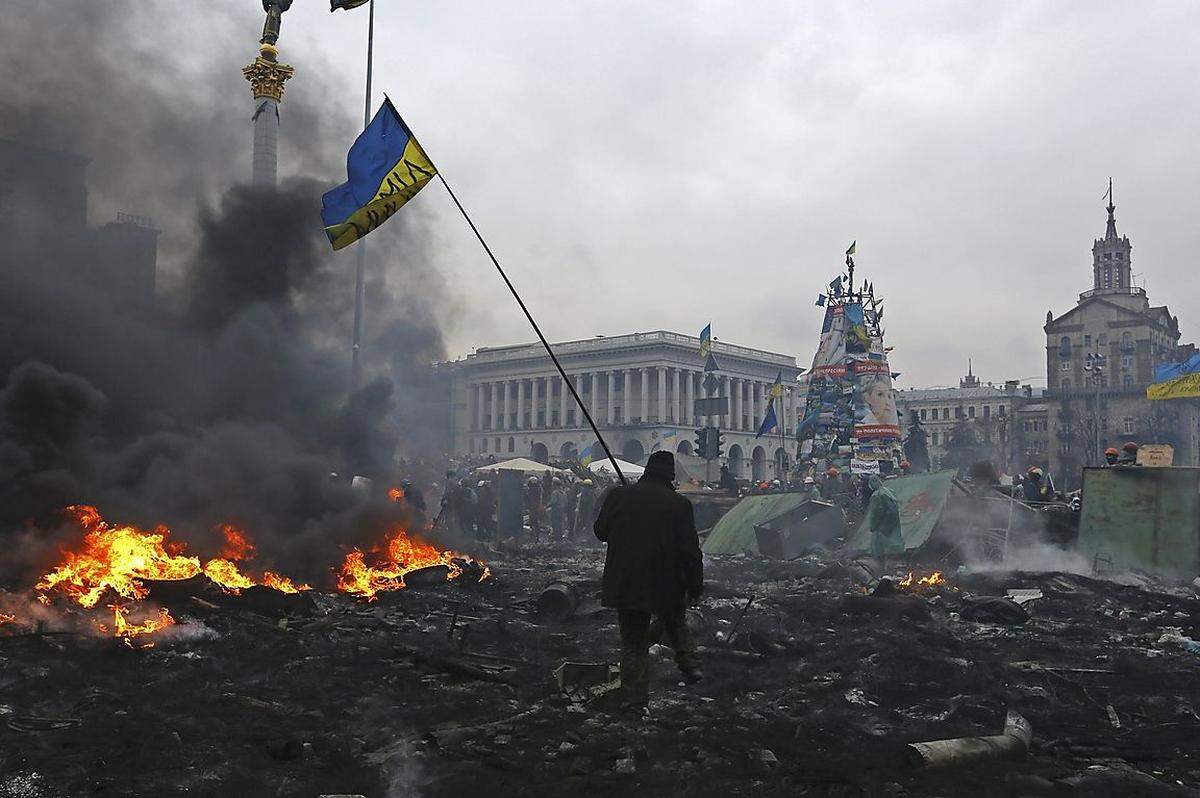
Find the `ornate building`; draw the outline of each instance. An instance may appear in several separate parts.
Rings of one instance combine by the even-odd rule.
[[[902,428],[906,436],[917,418],[928,434],[927,443],[932,471],[957,466],[950,455],[951,441],[965,430],[972,441],[973,452],[965,458],[990,459],[1004,472],[1019,468],[1023,443],[1017,417],[1018,410],[1033,400],[1034,392],[1030,385],[1021,386],[1017,380],[1010,380],[1001,385],[990,383],[982,384],[969,365],[968,374],[961,379],[959,387],[900,390],[895,393]]]
[[[1195,400],[1148,401],[1144,394],[1157,364],[1182,360],[1195,345],[1180,346],[1179,322],[1165,306],[1152,306],[1144,288],[1132,285],[1131,242],[1117,232],[1110,184],[1107,225],[1104,237],[1093,242],[1093,288],[1081,294],[1075,307],[1058,317],[1048,310],[1046,319],[1047,417],[1049,424],[1048,464],[1060,487],[1073,488],[1079,484],[1081,467],[1102,463],[1102,452],[1109,446],[1120,448],[1125,442],[1170,443],[1176,448],[1175,465],[1198,465],[1198,406]]]
[[[691,455],[695,428],[705,423],[694,411],[694,400],[703,397],[703,368],[697,337],[662,331],[570,341],[554,345],[555,352],[616,456],[638,464],[658,448]],[[525,344],[485,348],[444,366],[451,371],[451,430],[454,453],[529,457],[541,461],[578,456],[596,440],[541,345]],[[794,357],[715,341],[712,350],[719,364],[719,395],[728,397],[730,414],[713,420],[724,432],[724,459],[736,474],[761,478],[776,474],[783,461],[793,462],[796,441],[788,432],[796,427],[795,381],[799,373]],[[781,421],[785,432],[782,439],[777,431],[756,440],[755,433],[764,417],[769,389],[780,373],[785,387]]]

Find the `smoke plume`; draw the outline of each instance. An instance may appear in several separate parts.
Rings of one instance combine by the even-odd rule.
[[[153,214],[159,227],[158,290],[153,311],[124,308],[90,275],[106,253],[77,244],[54,195],[0,189],[0,207],[16,212],[19,228],[0,238],[0,532],[35,548],[53,541],[58,509],[72,503],[93,503],[114,520],[148,526],[164,523],[203,549],[217,523],[240,525],[254,538],[267,563],[320,583],[345,546],[376,538],[395,517],[396,505],[349,488],[350,474],[366,474],[383,486],[396,477],[395,456],[421,456],[439,445],[439,382],[430,365],[445,356],[442,327],[455,303],[427,255],[433,243],[417,203],[373,235],[365,348],[367,384],[349,397],[349,347],[353,309],[353,256],[330,252],[319,218],[320,193],[338,183],[355,127],[352,108],[337,112],[323,64],[288,57],[284,18],[283,56],[298,68],[281,109],[281,184],[275,189],[242,185],[249,171],[251,101],[239,68],[252,58],[260,19],[252,4],[205,3],[203,15],[169,4],[69,0],[52,5],[22,3],[0,15],[0,64],[23,77],[0,86],[0,139],[87,156],[88,213],[93,228],[120,209]],[[171,42],[196,41],[198,20],[206,40],[246,42],[245,53],[206,62]],[[39,160],[21,166],[49,185],[63,178],[52,153],[42,174]]]

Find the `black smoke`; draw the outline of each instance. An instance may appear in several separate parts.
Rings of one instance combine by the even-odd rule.
[[[238,68],[251,57],[259,19],[253,4],[205,3],[206,15],[177,19],[174,4],[70,0],[52,5],[22,4],[0,16],[1,64],[25,80],[0,83],[0,137],[91,157],[89,188],[93,223],[118,206],[154,214],[162,231],[156,311],[131,313],[84,277],[80,262],[46,240],[0,240],[0,534],[51,529],[63,505],[92,503],[113,520],[171,527],[201,548],[217,543],[211,529],[221,522],[245,527],[269,565],[318,581],[346,547],[375,539],[396,516],[394,504],[350,488],[348,476],[363,473],[385,486],[397,478],[396,457],[427,455],[439,447],[445,400],[431,364],[446,357],[442,330],[453,303],[442,278],[429,267],[431,239],[418,203],[406,208],[373,236],[366,345],[367,383],[349,396],[349,346],[353,309],[353,255],[331,252],[319,219],[320,194],[337,183],[354,127],[352,108],[340,114],[328,101],[335,88],[321,83],[325,65],[288,58],[285,17],[282,54],[298,68],[282,108],[281,172],[292,175],[270,189],[240,184],[249,171],[250,101]],[[180,51],[173,42],[226,41],[235,30],[246,48],[207,48],[211,62]],[[58,207],[25,201],[21,218],[54,220]]]

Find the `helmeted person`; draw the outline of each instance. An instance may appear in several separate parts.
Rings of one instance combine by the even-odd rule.
[[[839,481],[839,470],[835,467],[829,467],[826,472],[826,479],[822,486],[822,493],[826,501],[834,502],[842,491],[841,483]]]
[[[616,486],[607,494],[593,528],[597,539],[608,543],[602,585],[602,605],[617,609],[622,645],[621,672],[624,697],[632,708],[644,708],[648,704],[650,628],[652,615],[658,618],[675,653],[676,663],[689,683],[703,678],[694,640],[687,626],[685,607],[698,601],[703,589],[703,565],[691,502],[674,491],[675,465],[672,453],[661,451],[651,454],[644,473],[636,484]]]
[[[871,495],[866,512],[866,520],[871,533],[870,552],[872,556],[879,558],[885,571],[888,556],[903,553],[905,549],[902,535],[899,500],[878,475],[872,475],[869,480]]]
[[[818,485],[813,477],[809,476],[804,478],[803,482],[805,494],[807,499],[815,501],[823,501],[824,499]]]
[[[899,468],[901,472],[901,475],[908,475],[912,472],[912,467],[911,463],[907,460],[902,460],[899,464]]]
[[[1115,447],[1108,447],[1104,453],[1106,463],[1109,467],[1117,464],[1119,459],[1120,453]]]
[[[1053,501],[1054,493],[1052,482],[1044,474],[1040,467],[1033,466],[1028,469],[1023,486],[1024,497],[1027,501],[1048,502]]]
[[[1119,464],[1128,465],[1135,465],[1137,461],[1137,456],[1140,446],[1136,443],[1131,441],[1124,444],[1122,448],[1122,453],[1119,459]]]

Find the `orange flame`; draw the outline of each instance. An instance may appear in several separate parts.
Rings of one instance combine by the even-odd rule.
[[[253,558],[256,548],[246,536],[244,532],[228,524],[223,524],[219,528],[227,541],[220,553],[221,558],[232,561],[238,561]]]
[[[93,506],[68,507],[69,512],[86,531],[78,549],[64,551],[62,564],[45,574],[36,585],[39,602],[50,605],[49,593],[58,592],[86,608],[93,608],[110,589],[116,596],[135,601],[145,598],[149,591],[144,581],[171,581],[187,579],[202,573],[210,580],[233,593],[258,584],[283,592],[294,593],[311,588],[269,571],[258,581],[243,573],[233,561],[253,556],[255,546],[244,533],[228,524],[219,527],[227,540],[221,556],[201,565],[199,558],[184,554],[184,545],[169,541],[170,530],[162,526],[146,533],[132,526],[110,526]],[[147,635],[176,622],[162,609],[159,618],[133,625],[126,621],[126,609],[114,606],[114,635],[127,639]]]
[[[160,608],[158,618],[151,618],[139,624],[127,622],[127,609],[118,605],[109,605],[114,613],[114,619],[113,632],[114,636],[122,638],[126,645],[133,646],[132,640],[136,637],[151,634],[176,623],[165,608]],[[146,642],[140,647],[153,647],[153,642]],[[100,631],[108,632],[107,628],[100,623]]]
[[[405,491],[399,487],[395,487],[388,490],[388,498],[395,502],[399,502],[405,498]]]
[[[378,593],[405,589],[404,575],[429,566],[443,565],[448,568],[447,579],[453,580],[462,574],[462,568],[455,560],[471,560],[469,556],[450,551],[443,551],[409,534],[404,528],[398,527],[380,544],[370,550],[372,565],[367,562],[368,556],[361,549],[354,549],[346,555],[337,579],[338,590],[365,598],[369,601],[375,600]],[[490,573],[485,569],[484,579]]]
[[[16,616],[12,614],[0,613],[0,626],[2,626],[11,623],[15,623],[16,619]]]
[[[260,584],[266,587],[271,588],[284,593],[296,593],[313,589],[310,585],[302,583],[297,585],[290,578],[282,576],[270,571],[264,571],[262,577]]]
[[[931,587],[946,584],[946,581],[942,572],[936,571],[928,575],[919,578],[915,580],[915,585],[918,589],[924,587]],[[912,588],[914,585],[914,574],[910,571],[905,579],[900,581],[899,586],[903,588]]]
[[[170,530],[160,526],[148,534],[130,526],[109,526],[93,506],[73,506],[67,509],[86,531],[80,551],[64,551],[65,562],[42,577],[35,587],[43,593],[57,589],[84,607],[94,607],[107,589],[122,597],[134,600],[143,598],[148,592],[142,580],[181,580],[196,576],[201,570],[199,559],[171,551],[165,541]]]

